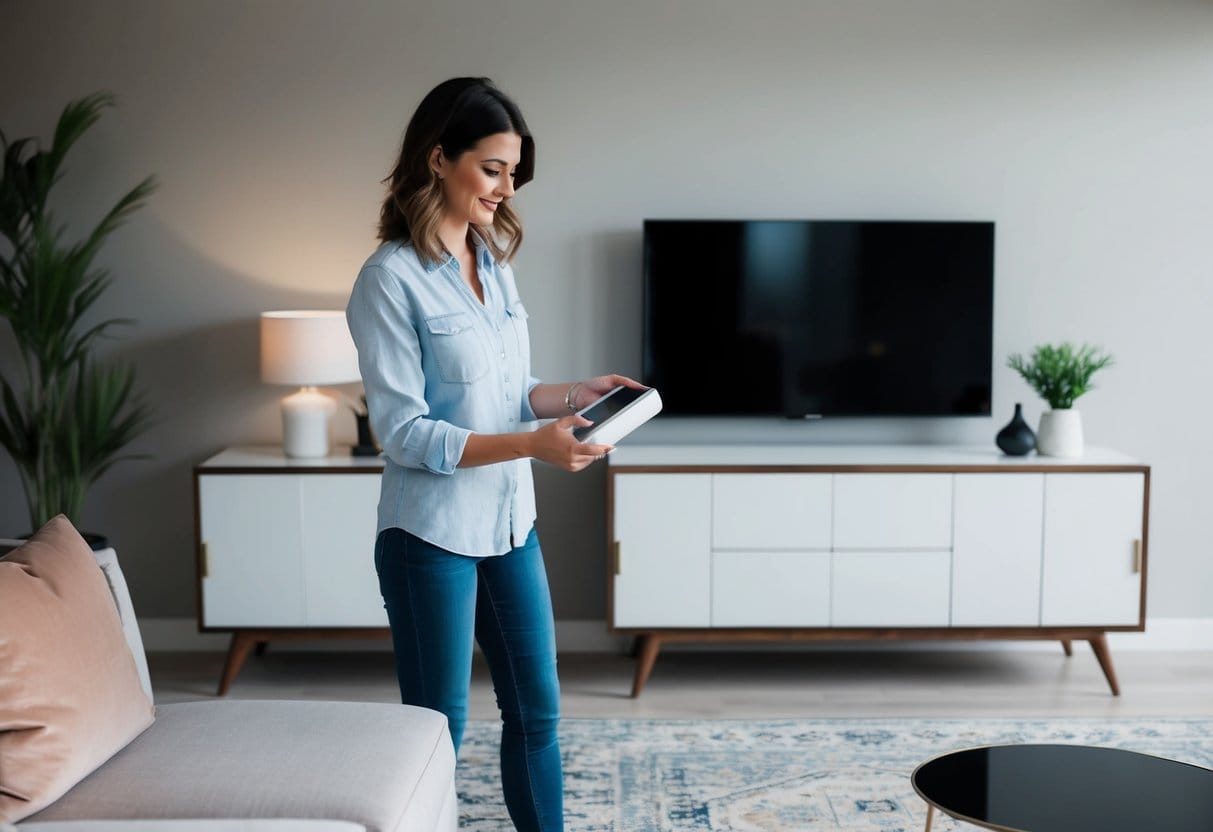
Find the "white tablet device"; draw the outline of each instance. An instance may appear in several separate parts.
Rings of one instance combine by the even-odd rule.
[[[573,434],[580,442],[613,445],[660,412],[663,404],[656,388],[636,389],[620,385],[577,413],[593,422],[591,426],[573,428]]]

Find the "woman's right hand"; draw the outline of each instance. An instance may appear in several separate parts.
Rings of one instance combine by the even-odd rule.
[[[613,449],[612,445],[583,443],[574,437],[572,432],[573,428],[591,426],[592,422],[579,415],[573,414],[553,420],[532,433],[533,457],[549,464],[571,472],[577,472],[603,457]]]

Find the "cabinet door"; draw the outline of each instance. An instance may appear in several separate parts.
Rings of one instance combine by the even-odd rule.
[[[1040,622],[1040,587],[1044,490],[1044,474],[1014,473],[1010,474],[957,474],[954,480],[954,533],[952,575],[952,626],[1038,626]]]
[[[377,474],[315,474],[302,477],[302,535],[306,584],[306,621],[311,627],[387,627],[388,623],[374,565],[374,551],[378,501],[381,476]]]
[[[830,553],[806,551],[714,551],[712,557],[712,612],[711,623],[713,627],[827,627],[830,623]]]
[[[762,549],[828,550],[831,539],[831,498],[832,478],[831,474],[713,474],[712,524],[714,549]]]
[[[952,511],[952,474],[861,474],[835,474],[834,481],[834,549],[951,549]]]
[[[832,553],[832,624],[836,627],[947,627],[949,622],[949,551],[906,551],[896,552],[851,551]]]
[[[618,569],[614,576],[613,621],[614,627],[707,627],[710,623],[710,578],[711,474],[618,474],[614,476],[614,539],[618,548]]]
[[[1140,624],[1142,575],[1137,569],[1135,548],[1141,540],[1144,505],[1144,475],[1133,473],[1058,474],[1045,474],[1044,558],[1042,596],[1042,626],[1086,625],[1107,626]]]
[[[199,475],[200,538],[206,550],[207,574],[202,580],[202,623],[208,627],[306,626],[301,530],[300,475]]]

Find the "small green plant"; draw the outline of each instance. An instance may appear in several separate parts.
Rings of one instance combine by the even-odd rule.
[[[1086,345],[1077,348],[1072,344],[1067,342],[1056,345],[1041,345],[1036,347],[1028,359],[1018,353],[1010,355],[1007,363],[1055,410],[1072,408],[1075,401],[1093,388],[1091,379],[1095,372],[1113,363],[1113,357],[1092,346]]]

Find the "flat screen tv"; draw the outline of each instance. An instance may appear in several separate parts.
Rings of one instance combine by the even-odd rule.
[[[643,381],[661,391],[665,416],[778,415],[793,418],[844,416],[929,417],[991,414],[994,224],[986,221],[710,220],[647,219],[643,228]]]

